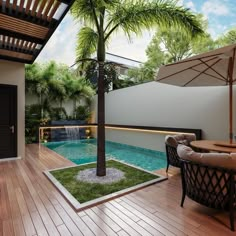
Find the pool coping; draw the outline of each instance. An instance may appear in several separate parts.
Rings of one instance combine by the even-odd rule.
[[[87,165],[88,163],[79,165],[75,165],[71,166],[47,170],[43,172],[45,176],[49,179],[56,188],[62,195],[71,206],[77,211],[81,211],[86,209],[97,205],[108,201],[122,196],[129,193],[136,191],[149,186],[163,181],[168,179],[167,177],[157,174],[153,172],[149,171],[143,169],[130,164],[128,164],[112,158],[108,160],[113,160],[137,169],[157,176],[158,178],[139,184],[119,191],[114,193],[109,194],[104,196],[84,203],[80,203],[77,199],[73,197],[71,193],[49,172],[52,171],[66,169],[74,167],[79,166]],[[94,163],[96,163],[95,161],[88,164]]]

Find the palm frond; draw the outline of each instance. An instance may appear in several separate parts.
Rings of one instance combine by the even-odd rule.
[[[41,82],[36,84],[36,88],[35,91],[38,96],[45,95],[47,95],[49,91],[48,85],[46,81],[41,81]]]
[[[91,0],[76,0],[72,6],[71,9],[71,13],[74,18],[74,19],[78,20],[82,20],[84,23],[89,24],[94,24],[95,22],[93,10],[95,9],[91,7]]]
[[[78,35],[76,51],[77,61],[82,60],[80,59],[89,58],[95,51],[96,53],[98,39],[98,35],[92,28],[88,27],[84,27],[79,31]]]
[[[44,65],[42,69],[41,79],[44,80],[50,81],[49,80],[54,78],[56,76],[57,70],[57,65],[55,61],[50,61],[49,63]]]
[[[67,94],[66,93],[66,89],[65,89],[63,81],[55,79],[51,79],[48,84],[49,90],[50,90],[49,97],[58,101],[64,100],[65,99]]]
[[[41,71],[41,69],[38,63],[32,63],[34,64],[29,64],[25,66],[25,77],[26,81],[35,81],[39,80],[40,75]]]
[[[107,39],[112,32],[121,28],[129,37],[131,33],[140,34],[144,28],[146,29],[150,29],[155,26],[158,26],[164,28],[174,27],[183,29],[189,33],[193,37],[204,33],[201,25],[194,14],[190,12],[190,10],[185,8],[181,6],[176,5],[176,1],[166,1],[162,0],[152,1],[137,1],[132,0],[128,1],[125,1],[125,4],[119,6],[115,12],[109,15],[109,22],[113,22],[109,32],[107,32]]]

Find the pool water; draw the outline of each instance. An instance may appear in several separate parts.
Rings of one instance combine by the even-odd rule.
[[[166,155],[164,152],[156,151],[151,150],[133,146],[107,141],[106,142],[106,158],[112,158],[137,166],[146,170],[152,171],[166,167]],[[93,139],[88,140],[82,140],[44,143],[45,146],[63,156],[73,162],[77,164],[82,164],[86,163],[95,162],[97,158],[97,140]]]

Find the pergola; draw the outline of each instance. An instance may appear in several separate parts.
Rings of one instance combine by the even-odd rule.
[[[75,0],[0,0],[0,59],[2,59],[25,63],[33,63],[36,58],[43,48],[72,5]]]

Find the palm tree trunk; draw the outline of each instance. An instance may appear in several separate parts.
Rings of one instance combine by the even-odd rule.
[[[76,99],[73,99],[73,118],[76,119]]]
[[[106,170],[105,149],[105,106],[104,85],[104,72],[105,52],[105,43],[103,29],[103,19],[100,19],[100,24],[101,22],[100,29],[98,44],[97,58],[99,67],[98,84],[98,127],[97,132],[98,130],[97,145],[97,176],[105,176],[106,174]]]
[[[106,171],[105,152],[105,106],[104,87],[104,64],[103,62],[99,62],[99,67],[98,86],[98,127],[97,132],[98,130],[97,145],[97,176],[104,176],[106,175]]]
[[[40,102],[41,114],[41,119],[45,118],[44,117],[44,111],[43,104],[42,99],[43,101],[42,96],[42,95],[41,92],[39,98]]]

